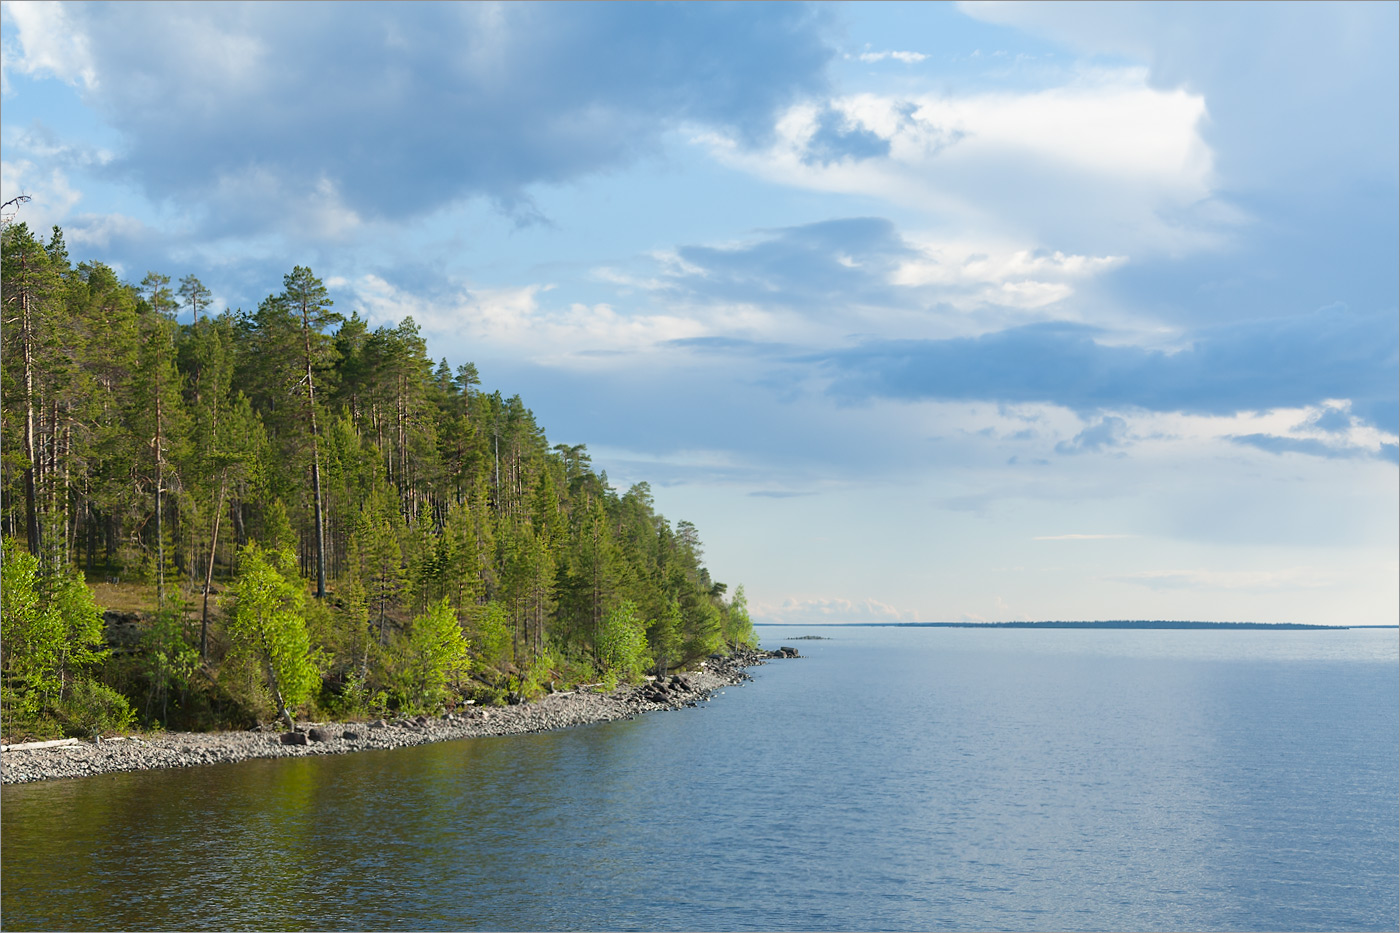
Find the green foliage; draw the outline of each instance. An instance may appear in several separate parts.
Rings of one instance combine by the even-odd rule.
[[[653,623],[648,633],[651,648],[658,670],[664,674],[674,665],[681,660],[683,618],[678,600],[673,598],[667,601],[664,610]]]
[[[186,641],[183,630],[183,614],[177,607],[158,610],[151,625],[143,635],[140,654],[148,687],[143,717],[148,724],[157,721],[170,722],[169,704],[172,694],[186,694],[198,669],[200,660],[198,650]]]
[[[644,671],[652,662],[647,652],[646,626],[631,601],[625,601],[605,615],[598,635],[596,653],[601,673],[626,682],[631,682],[641,679]]]
[[[749,615],[743,586],[741,584],[736,590],[732,599],[724,609],[723,632],[724,639],[729,645],[753,648],[757,646],[758,640]]]
[[[234,653],[253,658],[260,664],[277,713],[291,727],[291,712],[311,698],[319,683],[319,675],[312,661],[308,634],[303,614],[307,596],[305,587],[297,575],[295,556],[290,550],[266,551],[254,542],[241,551],[239,572],[231,588],[232,602],[227,625]]]
[[[480,374],[471,362],[433,360],[413,319],[374,328],[362,317],[335,315],[325,283],[299,265],[253,310],[209,315],[210,291],[194,276],[151,273],[135,286],[98,261],[73,264],[59,230],[45,243],[20,223],[3,229],[3,351],[0,355],[0,526],[18,532],[38,563],[27,585],[21,572],[7,589],[2,661],[4,710],[59,729],[60,704],[99,654],[77,591],[63,585],[79,566],[92,578],[145,579],[159,594],[143,611],[151,630],[135,652],[112,659],[104,675],[152,719],[190,724],[199,716],[244,721],[272,701],[282,711],[317,698],[346,712],[428,702],[423,623],[444,599],[464,626],[483,698],[534,693],[553,681],[634,678],[651,657],[667,670],[753,637],[741,591],[729,602],[704,565],[699,533],[691,523],[667,521],[645,482],[619,493],[593,465],[584,444],[552,444],[520,397],[482,391]],[[209,649],[206,667],[194,667],[184,626],[207,576],[227,598],[210,600],[200,621]],[[326,599],[309,604],[302,576],[323,575]],[[251,540],[265,549],[239,552]]]
[[[430,711],[440,708],[447,698],[447,684],[466,672],[469,665],[468,645],[449,601],[443,598],[429,607],[427,611],[414,619],[400,647],[400,663],[393,695],[400,709],[407,711]]]
[[[75,735],[83,735],[91,737],[116,735],[126,733],[134,726],[136,717],[126,697],[104,684],[88,679],[83,679],[76,682],[63,699],[58,712],[58,716],[66,732]]]
[[[79,574],[67,568],[42,572],[39,560],[11,538],[3,540],[0,564],[0,671],[5,715],[23,723],[58,705],[64,691],[104,657],[102,617],[92,593]]]
[[[480,608],[473,623],[474,636],[472,640],[475,656],[480,666],[501,669],[509,660],[511,648],[511,631],[508,617],[504,608],[498,603],[494,601]]]
[[[720,651],[724,646],[721,610],[710,600],[692,596],[682,608],[686,636],[683,651],[686,658],[695,658],[704,657]]]
[[[533,659],[520,679],[519,693],[526,699],[537,697],[554,681],[554,673],[561,664],[553,650],[544,650]]]

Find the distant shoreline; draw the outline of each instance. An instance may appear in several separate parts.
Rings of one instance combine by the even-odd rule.
[[[885,623],[879,622],[851,623],[752,623],[757,627],[865,627],[933,628],[1096,629],[1119,630],[1187,630],[1193,629],[1216,630],[1316,630],[1341,631],[1353,629],[1379,629],[1400,628],[1400,626],[1368,625],[1345,626],[1292,623],[1218,622],[1182,621],[1126,621],[1082,621],[940,622]]]

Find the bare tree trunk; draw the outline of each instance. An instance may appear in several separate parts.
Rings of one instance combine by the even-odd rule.
[[[164,574],[163,502],[163,447],[162,422],[162,396],[160,382],[160,365],[158,359],[154,368],[155,384],[155,400],[156,432],[155,436],[156,500],[157,564],[156,568],[157,588],[157,607],[158,611],[164,608],[165,602]]]
[[[203,601],[201,619],[200,652],[202,661],[207,661],[208,611],[210,593],[218,540],[220,522],[222,511],[226,474],[226,469],[221,476],[221,484],[214,516],[214,523],[211,538],[209,557],[203,591]]]
[[[319,458],[318,433],[315,410],[313,363],[311,350],[309,317],[307,310],[303,309],[304,348],[309,422],[311,430],[313,453],[312,475],[315,530],[315,554],[317,578],[317,599],[324,599],[326,592],[324,521]]]
[[[23,349],[25,410],[25,421],[23,437],[23,449],[27,464],[23,474],[26,505],[27,543],[31,554],[38,556],[42,545],[42,539],[37,506],[37,490],[35,436],[35,401],[33,345],[34,340],[33,321],[33,299],[27,290],[20,295],[21,311],[21,336]]]

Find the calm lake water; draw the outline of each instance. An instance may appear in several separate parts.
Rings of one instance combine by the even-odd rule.
[[[797,644],[807,657],[754,669],[756,680],[691,710],[537,736],[468,740],[396,751],[92,778],[3,788],[0,905],[4,929],[623,929],[1394,930],[1400,927],[1400,647],[1397,631],[1277,632],[761,628],[764,645]],[[809,632],[830,635],[829,641],[790,641]]]

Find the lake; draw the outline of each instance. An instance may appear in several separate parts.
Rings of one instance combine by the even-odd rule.
[[[3,787],[0,908],[4,929],[603,929],[1396,930],[1400,923],[1400,644],[1395,629],[1323,632],[1012,630],[760,627],[764,646],[797,645],[805,658],[770,663],[702,707],[544,735],[473,739],[386,752],[264,761]],[[830,641],[792,641],[799,634],[824,634]]]

